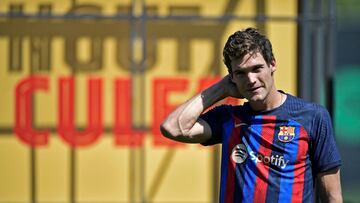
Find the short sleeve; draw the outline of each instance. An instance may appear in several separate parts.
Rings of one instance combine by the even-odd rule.
[[[330,116],[328,112],[324,107],[320,107],[315,117],[313,122],[314,128],[313,135],[314,135],[311,148],[311,154],[313,159],[312,162],[313,168],[315,173],[325,172],[326,171],[332,169],[341,165],[341,159],[335,140],[332,124]]]
[[[225,105],[221,105],[214,108],[201,115],[200,118],[206,121],[209,125],[211,129],[211,138],[205,142],[200,144],[205,146],[212,145],[220,143],[222,143],[222,134],[223,130],[222,128],[223,124],[228,116],[229,118],[228,114],[229,110],[228,111],[229,106]]]

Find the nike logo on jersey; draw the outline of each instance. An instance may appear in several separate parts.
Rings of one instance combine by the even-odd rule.
[[[234,126],[236,128],[242,126],[247,126],[247,124],[245,123],[235,123]]]

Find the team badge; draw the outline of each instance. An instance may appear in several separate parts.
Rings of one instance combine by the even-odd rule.
[[[295,135],[295,127],[287,126],[280,126],[280,129],[278,135],[278,139],[282,142],[289,142],[294,139]]]

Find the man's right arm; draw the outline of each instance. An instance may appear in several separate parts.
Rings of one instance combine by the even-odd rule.
[[[187,143],[202,143],[206,141],[211,138],[212,133],[209,124],[205,121],[199,118],[202,112],[212,105],[228,96],[236,96],[240,98],[238,95],[234,95],[235,86],[230,80],[229,76],[225,76],[222,80],[203,91],[186,102],[182,104],[169,114],[163,122],[160,127],[162,134],[166,137],[172,139],[176,141]]]

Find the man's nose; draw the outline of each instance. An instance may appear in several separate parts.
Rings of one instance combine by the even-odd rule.
[[[254,73],[248,73],[247,76],[248,84],[251,85],[255,84],[256,82],[256,74]]]

